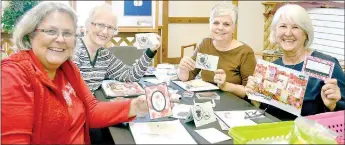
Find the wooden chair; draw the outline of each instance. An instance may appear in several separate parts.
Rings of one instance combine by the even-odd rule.
[[[136,47],[132,46],[114,46],[109,48],[108,48],[113,54],[125,64],[127,65],[131,65],[136,62],[136,60],[140,58],[143,54],[145,50],[146,49],[137,49]]]
[[[196,45],[198,44],[194,43],[192,44],[181,46],[181,57],[182,59],[185,54],[185,49],[188,48],[193,47],[193,52],[196,48]]]

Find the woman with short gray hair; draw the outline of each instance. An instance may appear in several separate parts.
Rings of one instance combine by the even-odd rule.
[[[237,7],[231,4],[224,4],[219,4],[213,7],[210,14],[210,38],[204,38],[195,51],[193,57],[185,56],[180,60],[178,75],[180,80],[185,81],[190,80],[195,78],[197,74],[201,71],[201,76],[202,80],[213,83],[217,84],[219,88],[223,91],[230,92],[235,95],[241,98],[246,99],[244,87],[247,83],[248,76],[252,75],[255,68],[256,62],[253,49],[249,46],[241,42],[234,39],[233,36],[236,27],[237,17]],[[218,59],[217,70],[213,71],[203,70],[196,68],[196,61],[195,63],[197,53],[201,53],[211,55],[218,56],[219,60]]]
[[[1,95],[1,115],[2,119],[1,126],[1,140],[3,144],[90,144],[89,128],[99,128],[130,121],[137,115],[148,113],[147,103],[144,95],[132,100],[127,100],[112,102],[98,102],[89,90],[80,74],[79,70],[75,64],[70,60],[75,45],[77,17],[73,10],[69,7],[61,3],[51,2],[41,2],[25,14],[16,26],[15,31],[13,35],[18,52],[1,61],[1,72],[2,76]],[[112,110],[105,113],[104,110]]]
[[[294,105],[295,103],[302,104],[301,116],[304,116],[333,111],[344,110],[345,108],[345,76],[337,59],[333,57],[311,49],[310,47],[314,38],[312,22],[306,10],[300,6],[292,4],[286,4],[277,10],[272,20],[270,38],[271,43],[277,43],[283,51],[283,56],[272,63],[274,63],[294,70],[301,71],[307,56],[311,56],[330,61],[335,63],[332,76],[324,81],[310,76],[306,88],[304,98],[303,100],[293,102],[289,105]],[[267,108],[267,112],[282,120],[294,120],[297,116],[284,111],[272,106],[266,104],[254,102],[258,106],[263,109]],[[257,85],[256,81],[257,79],[250,75],[246,88],[246,93],[253,93],[254,86]]]
[[[118,20],[117,16],[113,11],[111,5],[105,3],[94,7],[90,12],[89,16],[86,21],[85,25],[86,31],[85,36],[77,40],[76,48],[76,52],[73,57],[73,62],[77,65],[80,70],[85,81],[91,91],[94,92],[101,87],[102,81],[107,79],[111,80],[115,80],[123,82],[136,82],[140,80],[144,75],[150,63],[153,59],[157,52],[160,46],[160,43],[155,46],[151,48],[146,48],[142,55],[138,60],[138,61],[131,65],[126,64],[121,60],[114,55],[109,49],[105,48],[106,44],[110,42],[117,33]],[[161,42],[160,41],[160,36],[157,35],[157,41]],[[131,55],[129,54],[121,54],[124,55]]]

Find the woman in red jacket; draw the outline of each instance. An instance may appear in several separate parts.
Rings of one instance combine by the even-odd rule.
[[[2,117],[1,140],[3,144],[89,144],[89,127],[98,128],[132,120],[137,115],[142,115],[148,111],[144,95],[132,100],[109,102],[98,102],[89,90],[82,78],[78,69],[71,60],[76,38],[77,16],[71,8],[61,3],[49,2],[42,2],[25,14],[16,26],[13,36],[15,46],[19,51],[1,62],[2,72],[2,89],[1,113]]]

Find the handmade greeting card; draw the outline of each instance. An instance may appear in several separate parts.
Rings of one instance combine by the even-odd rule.
[[[304,63],[302,71],[303,72],[308,75],[312,77],[314,77],[322,80],[326,80],[327,78],[331,78],[333,71],[335,63],[331,61],[326,60],[318,58],[319,57],[308,56],[304,62]]]
[[[218,66],[218,62],[219,58],[218,56],[210,55],[201,53],[197,53],[196,60],[196,68],[198,68],[211,71],[215,71],[216,70]]]
[[[305,92],[309,76],[303,73],[295,70],[284,67],[262,60],[258,60],[253,76],[254,76],[256,83],[254,90],[256,92],[253,94],[249,94],[248,97],[249,99],[261,102],[272,105],[298,116],[300,116],[302,106]]]
[[[143,49],[152,48],[159,44],[158,35],[154,33],[137,33],[139,34],[135,34],[136,42],[135,40],[134,46],[135,46],[139,49]]]
[[[164,83],[154,86],[145,87],[146,97],[149,109],[150,119],[155,119],[163,117],[172,116],[172,114],[170,98],[167,87],[168,86]]]
[[[216,121],[216,118],[214,113],[213,110],[211,102],[207,102],[203,103],[194,103],[193,107],[191,109],[186,118],[185,123],[192,121],[194,121],[196,127],[199,127],[210,123]]]

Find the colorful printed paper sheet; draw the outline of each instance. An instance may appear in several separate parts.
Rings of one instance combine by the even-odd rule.
[[[301,72],[284,67],[262,60],[258,60],[255,70],[254,75],[257,84],[254,89],[255,93],[253,94],[249,94],[248,97],[249,99],[261,102],[272,105],[295,115],[300,116],[302,106],[305,92],[309,76],[308,76]]]

